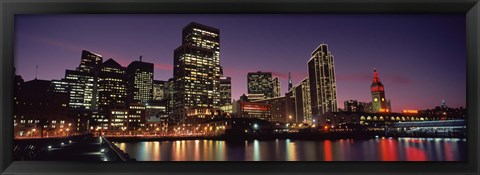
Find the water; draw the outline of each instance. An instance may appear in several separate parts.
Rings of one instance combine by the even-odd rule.
[[[269,141],[257,141],[259,140],[232,143],[224,141],[200,140],[166,141],[157,141],[126,143],[115,143],[118,147],[139,161],[465,161],[467,154],[466,150],[467,146],[465,139],[423,138],[378,138],[380,139],[363,140],[345,139],[332,141],[328,140],[322,141],[281,140]]]

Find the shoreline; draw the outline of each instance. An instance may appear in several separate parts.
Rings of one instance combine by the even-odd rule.
[[[287,140],[285,139],[308,141],[314,141],[337,140],[346,139],[365,140],[381,138],[415,138],[436,139],[434,138],[467,139],[464,137],[451,137],[439,136],[435,137],[421,136],[388,136],[376,134],[368,134],[356,136],[350,136],[338,134],[318,135],[310,135],[292,134],[287,135],[270,135],[248,136],[237,137],[219,136],[186,136],[182,137],[164,136],[157,137],[133,136],[104,136],[112,142],[134,142],[157,141],[171,141],[194,140],[212,140],[217,141],[238,142],[251,141],[255,140],[264,141]]]

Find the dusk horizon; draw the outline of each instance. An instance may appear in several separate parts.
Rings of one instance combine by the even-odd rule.
[[[167,80],[173,76],[173,50],[181,45],[181,29],[190,22],[196,22],[220,29],[220,63],[223,67],[224,76],[232,78],[232,99],[236,100],[243,94],[247,94],[247,72],[270,72],[281,80],[281,96],[287,92],[288,75],[291,71],[294,86],[308,76],[307,63],[313,50],[323,43],[328,45],[334,58],[337,89],[338,108],[343,108],[345,100],[371,101],[370,87],[375,67],[385,88],[386,98],[392,102],[392,112],[400,112],[404,109],[428,110],[441,105],[443,98],[449,107],[466,107],[466,69],[465,20],[463,15],[271,15],[78,15],[21,15],[17,17],[15,36],[16,40],[15,53],[16,74],[20,75],[27,81],[34,79],[37,64],[38,66],[38,79],[57,80],[64,78],[66,69],[73,70],[79,65],[82,50],[87,50],[102,55],[105,61],[111,58],[125,66],[142,56],[144,62],[154,63],[154,80]]]

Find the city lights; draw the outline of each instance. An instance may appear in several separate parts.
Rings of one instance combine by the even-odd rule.
[[[178,28],[176,39],[180,44],[160,43],[171,49],[168,63],[151,53],[137,53],[119,52],[117,58],[105,59],[102,55],[85,50],[78,50],[75,66],[61,68],[59,79],[47,80],[36,78],[25,82],[20,74],[15,77],[15,89],[14,134],[16,141],[41,145],[41,151],[19,146],[17,151],[34,150],[15,154],[17,159],[27,159],[27,155],[44,156],[59,155],[67,157],[78,155],[97,158],[106,161],[127,161],[135,159],[174,160],[224,160],[237,158],[256,161],[277,156],[289,160],[334,160],[343,158],[333,153],[355,150],[357,145],[373,145],[368,150],[380,151],[361,154],[351,154],[354,160],[403,159],[408,156],[400,154],[419,154],[424,152],[423,140],[414,138],[431,138],[439,144],[438,138],[459,139],[466,138],[466,108],[450,106],[451,95],[439,94],[434,99],[447,98],[432,105],[415,91],[421,88],[403,88],[421,85],[420,81],[413,81],[410,72],[403,69],[396,70],[373,51],[374,60],[368,60],[372,55],[345,54],[345,50],[353,51],[335,41],[329,41],[331,45],[315,40],[292,44],[306,48],[288,50],[280,47],[275,52],[289,52],[286,56],[296,60],[273,57],[267,62],[249,60],[250,56],[258,59],[272,53],[267,46],[257,46],[255,40],[241,48],[234,48],[244,55],[224,59],[220,52],[222,47],[231,47],[228,34],[220,43],[221,29],[193,22]],[[425,152],[425,157],[446,151],[435,149],[435,153]],[[280,70],[270,68],[278,64],[286,65]],[[258,48],[266,55],[257,55],[252,52]],[[442,141],[441,148],[456,149],[460,146],[444,146]],[[145,56],[135,55],[133,60],[126,60],[132,54],[141,54]],[[365,47],[354,43],[359,51]],[[452,106],[461,104],[452,99]],[[109,57],[117,56],[112,53],[104,53]],[[414,148],[410,148],[412,143],[421,145]],[[399,149],[390,155],[389,149]],[[233,148],[230,143],[241,142]],[[405,63],[399,60],[399,67]],[[235,31],[225,31],[233,35]],[[257,31],[245,31],[253,34]],[[383,48],[377,52],[384,52]]]

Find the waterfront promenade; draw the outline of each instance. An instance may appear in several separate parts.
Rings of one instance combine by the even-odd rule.
[[[103,137],[97,137],[87,134],[88,135],[83,135],[60,138],[26,139],[15,140],[14,160],[30,160],[53,161],[128,161],[133,160]]]

